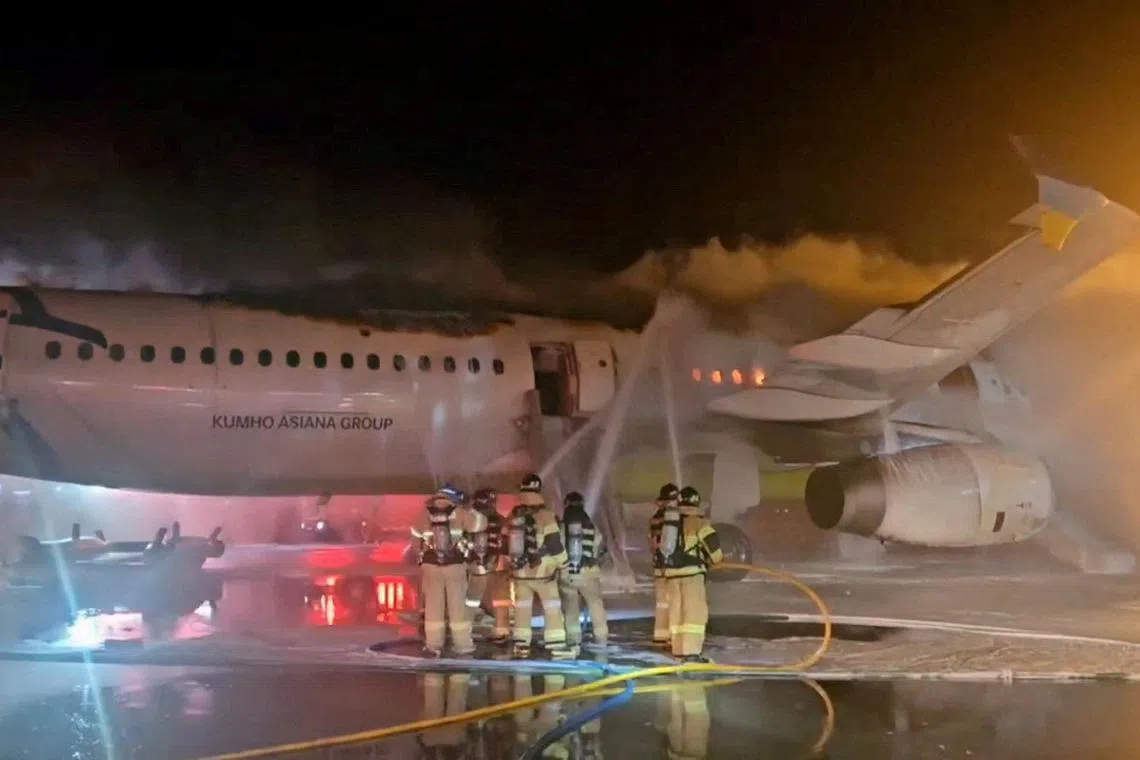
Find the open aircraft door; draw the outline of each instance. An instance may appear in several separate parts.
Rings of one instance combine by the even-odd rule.
[[[5,393],[7,389],[6,377],[9,368],[8,345],[8,333],[9,323],[14,305],[14,300],[8,292],[0,292],[0,404],[6,399]]]
[[[616,390],[616,370],[613,349],[606,341],[580,340],[573,343],[578,378],[577,401],[577,412],[581,414],[591,414],[600,410],[613,398]]]

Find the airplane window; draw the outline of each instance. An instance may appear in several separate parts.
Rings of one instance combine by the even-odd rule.
[[[215,361],[215,349],[212,347],[203,347],[200,352],[200,360],[203,365],[212,365]]]
[[[244,360],[244,355],[241,349],[233,348],[229,353],[230,363],[235,366],[240,366]]]
[[[349,353],[342,353],[341,358],[341,364],[342,368],[347,369],[352,369],[354,365],[354,359],[353,354]]]
[[[370,370],[379,370],[380,366],[380,358],[377,354],[369,353],[366,359],[367,365]]]
[[[420,355],[418,362],[418,366],[420,370],[425,372],[430,371],[431,367],[431,361],[429,357],[425,355]]]
[[[79,344],[77,351],[78,356],[82,361],[90,360],[93,356],[93,348],[92,344],[85,342]]]
[[[498,375],[502,375],[505,370],[504,362],[500,359],[493,359],[493,372]]]
[[[258,363],[263,367],[267,367],[271,365],[272,361],[272,352],[266,348],[259,351],[258,358]]]
[[[50,341],[45,344],[45,356],[50,359],[58,359],[61,354],[61,345],[59,341]]]
[[[404,356],[398,354],[393,356],[393,366],[396,371],[400,372],[404,370],[406,364]]]
[[[478,373],[480,370],[480,363],[478,359],[473,357],[468,360],[468,368],[471,373]]]
[[[300,356],[298,352],[294,350],[289,350],[286,355],[286,364],[290,367],[298,367],[300,363]]]
[[[318,368],[325,368],[327,364],[327,356],[325,352],[315,352],[313,355],[313,361],[314,365]]]
[[[125,348],[120,344],[113,344],[109,347],[108,352],[109,356],[113,361],[118,362],[122,361],[125,357]]]
[[[155,347],[152,345],[145,345],[140,348],[140,359],[145,362],[153,362],[156,355]]]
[[[185,348],[176,346],[171,349],[171,361],[178,364],[184,363],[186,356]]]
[[[454,373],[456,369],[456,363],[454,358],[450,356],[444,357],[444,368],[445,372],[450,373]]]

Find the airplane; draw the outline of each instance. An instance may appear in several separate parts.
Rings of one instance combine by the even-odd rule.
[[[609,414],[621,387],[637,370],[644,331],[592,321],[490,311],[420,312],[319,305],[300,294],[227,293],[199,295],[94,292],[12,287],[0,290],[0,473],[47,481],[164,493],[243,496],[426,493],[446,481],[514,490],[523,475],[538,468],[565,437]],[[1040,459],[1001,443],[1004,411],[1026,409],[1026,396],[1003,378],[983,351],[1084,273],[1138,238],[1138,215],[1094,190],[1038,173],[1038,203],[1012,220],[1029,231],[911,305],[879,308],[840,333],[793,346],[780,366],[757,365],[754,348],[761,336],[720,335],[710,328],[695,329],[650,365],[675,380],[679,406],[686,408],[684,446],[708,454],[706,498],[730,557],[746,561],[752,554],[750,540],[731,520],[759,501],[759,457],[817,465],[805,488],[808,516],[821,528],[922,546],[967,547],[1022,541],[1041,530],[1054,508],[1048,471]],[[660,399],[636,393],[630,414],[629,434],[663,441]],[[565,466],[583,477],[582,456]]]

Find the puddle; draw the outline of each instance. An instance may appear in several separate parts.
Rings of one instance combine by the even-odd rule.
[[[823,637],[824,625],[812,622],[790,622],[785,615],[712,615],[708,621],[707,636],[770,641],[791,638],[819,638]],[[907,629],[899,627],[841,624],[832,623],[832,637],[836,640],[858,642],[877,642],[902,633]],[[609,621],[610,631],[622,636],[637,640],[650,640],[652,636],[652,619]]]
[[[789,638],[822,638],[824,631],[824,624],[812,622],[790,622],[785,616],[715,615],[709,619],[707,635],[748,639],[775,640]],[[859,642],[877,642],[905,631],[901,627],[842,624],[832,623],[832,636],[835,640]]]

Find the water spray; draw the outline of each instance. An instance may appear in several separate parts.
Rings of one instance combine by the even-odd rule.
[[[606,421],[612,413],[614,406],[612,398],[603,408],[591,415],[587,422],[561,443],[554,453],[548,457],[538,474],[544,482],[550,477],[553,471],[580,442],[590,433]]]
[[[590,470],[585,500],[589,514],[593,517],[597,514],[598,498],[627,416],[632,394],[649,358],[645,345],[651,337],[648,328],[641,347],[638,351],[630,368],[630,374],[615,396],[613,408],[598,445]]]
[[[598,498],[621,434],[635,390],[645,370],[652,348],[659,332],[676,315],[680,300],[664,294],[658,300],[654,315],[646,326],[626,377],[622,383],[612,403],[612,409],[602,436],[597,447],[589,475],[585,498],[587,509],[592,518],[598,511]]]
[[[659,371],[661,376],[663,389],[667,430],[674,475],[674,483],[680,484],[684,483],[676,419],[676,408],[670,362],[669,343],[669,336],[663,336],[661,340]]]

